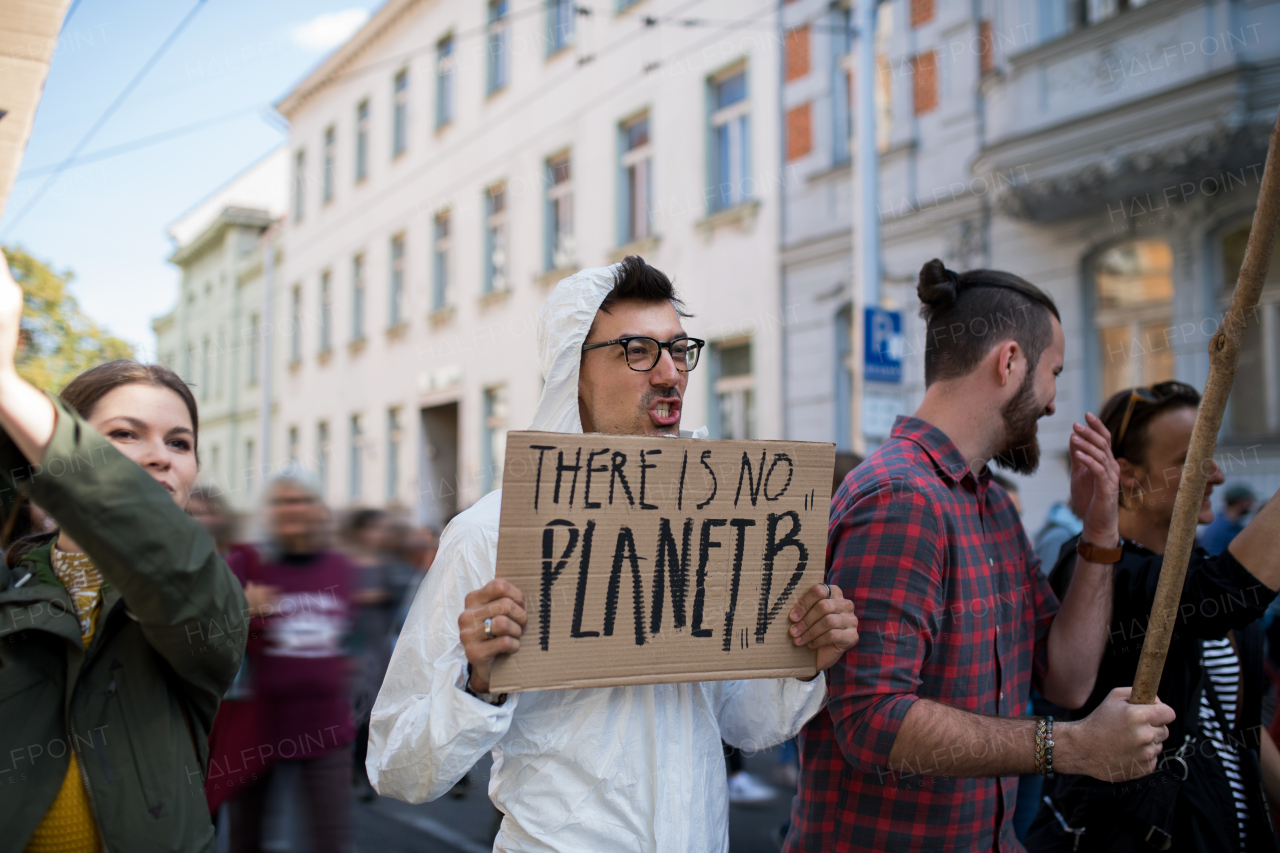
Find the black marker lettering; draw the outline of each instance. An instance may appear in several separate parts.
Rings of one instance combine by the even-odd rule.
[[[703,450],[701,456],[701,463],[711,476],[713,483],[712,493],[702,502],[695,507],[700,510],[709,504],[714,500],[718,491],[718,482],[714,470],[707,463],[707,459],[711,456],[712,450]]]
[[[777,501],[784,495],[791,483],[794,471],[794,464],[788,455],[781,453],[776,453],[773,461],[766,476],[762,491],[763,490],[766,501]],[[771,497],[769,494],[768,483],[775,469],[779,462],[784,462],[788,465],[787,478],[785,483],[780,491],[775,495]]]
[[[672,532],[670,519],[662,518],[660,522],[659,537],[655,565],[650,630],[651,635],[659,633],[662,621],[664,592],[664,568],[670,578],[671,597],[674,619],[674,628],[681,629],[685,624],[685,603],[687,590],[691,537],[693,518],[686,519],[684,524],[682,549],[678,555],[675,540]]]
[[[534,508],[537,512],[539,502],[541,469],[542,469],[543,459],[546,451],[556,449],[552,446],[531,445],[531,449],[539,450],[538,460],[536,469],[535,486]]]
[[[587,583],[592,541],[595,525],[595,520],[588,520],[583,535],[580,568],[576,590],[574,612],[571,633],[571,637],[575,638],[599,636],[599,632],[592,631],[586,632],[581,630]]]
[[[552,501],[558,505],[560,496],[562,474],[566,471],[573,471],[573,477],[569,496],[566,506],[571,508],[576,487],[576,481],[581,467],[580,462],[581,448],[578,448],[575,455],[575,465],[564,465],[564,451],[559,451],[556,473],[556,484]]]
[[[571,521],[558,519],[549,522],[544,530],[542,547],[543,557],[540,595],[539,628],[539,640],[542,651],[548,650],[551,627],[552,600],[551,591],[553,585],[562,572],[578,543],[579,532]],[[564,551],[559,560],[553,565],[555,526],[569,527],[569,539]]]
[[[745,533],[747,528],[755,525],[755,519],[733,519],[728,523],[737,530],[736,540],[730,587],[730,595],[729,604],[725,617],[723,651],[728,652],[732,649],[733,628],[743,560]]]
[[[678,490],[678,509],[682,510],[683,491],[687,467],[688,451],[686,450],[683,455],[682,465]]]
[[[603,632],[605,636],[612,636],[614,627],[620,590],[622,565],[625,558],[630,564],[633,586],[633,610],[636,645],[643,645],[645,641],[643,622],[643,592],[639,561],[631,529],[625,526],[620,528],[617,540],[606,600]]]
[[[748,488],[752,506],[756,505],[760,489],[763,484],[764,474],[764,467],[766,452],[762,450],[760,473],[761,479],[757,482],[753,476],[752,466],[748,454],[744,451],[742,455],[739,480],[734,501],[735,508],[739,500],[742,488],[744,473],[748,481]]]
[[[648,469],[655,469],[657,464],[646,463],[646,453],[654,456],[661,455],[662,450],[640,450],[641,459],[640,468],[641,475],[639,505],[642,510],[655,510],[659,508],[657,505],[648,504],[645,500],[646,488],[646,473]]]
[[[706,569],[709,558],[709,549],[721,547],[721,543],[712,541],[710,537],[712,528],[726,526],[728,522],[724,519],[704,519],[701,527],[699,563],[696,575],[696,590],[691,629],[692,635],[696,637],[710,637],[713,633],[712,629],[702,627],[702,623],[705,600],[705,591]]]
[[[620,480],[629,504],[634,507],[635,503],[623,470],[627,458],[625,453],[617,451],[612,454],[610,468],[611,472],[608,503],[612,506],[614,498],[614,486],[616,480]]]
[[[801,526],[800,516],[793,510],[780,514],[768,514],[767,542],[764,554],[760,603],[755,634],[757,644],[762,643],[770,625],[800,580],[807,566],[808,551],[798,537]],[[795,547],[798,552],[798,563],[790,579],[777,599],[770,606],[769,599],[775,557],[787,547]],[[781,540],[777,539],[778,522],[784,518],[790,518],[792,525],[790,530]]]
[[[605,454],[609,452],[609,448],[605,448],[597,451],[592,451],[589,455],[586,470],[586,477],[584,485],[584,508],[591,509],[601,508],[601,503],[589,501],[589,492],[591,481],[591,475],[594,473],[603,473],[608,471],[608,465],[604,465],[598,468],[592,468],[592,462],[596,456]]]

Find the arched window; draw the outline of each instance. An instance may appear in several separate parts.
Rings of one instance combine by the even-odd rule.
[[[1148,385],[1175,378],[1175,358],[1171,331],[1173,288],[1173,261],[1170,246],[1162,241],[1136,240],[1114,245],[1100,254],[1094,262],[1092,271],[1095,294],[1095,321],[1100,349],[1102,400],[1127,387]]]
[[[1229,405],[1231,434],[1242,437],[1280,434],[1280,301],[1280,266],[1273,259],[1257,311],[1249,315]],[[1230,229],[1220,236],[1219,257],[1221,262],[1217,307],[1224,312],[1230,302],[1243,260],[1250,231],[1250,223]]]

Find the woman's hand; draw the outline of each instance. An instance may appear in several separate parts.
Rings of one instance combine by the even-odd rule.
[[[56,421],[56,410],[47,397],[19,376],[16,369],[16,355],[23,302],[22,289],[12,278],[7,260],[0,251],[0,426],[12,439],[29,463],[36,465],[42,461],[47,447],[52,438]]]
[[[1088,412],[1085,424],[1075,424],[1069,443],[1071,470],[1070,482],[1073,511],[1079,513],[1084,525],[1081,540],[1103,548],[1112,548],[1118,545],[1119,479],[1119,466],[1111,451],[1111,434],[1099,419]]]

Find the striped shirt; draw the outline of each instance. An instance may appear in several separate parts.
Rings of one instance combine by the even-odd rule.
[[[1244,849],[1248,816],[1248,800],[1242,777],[1239,751],[1235,743],[1227,736],[1227,732],[1235,727],[1237,716],[1237,703],[1241,672],[1239,659],[1229,639],[1225,638],[1202,641],[1204,668],[1209,680],[1209,686],[1201,695],[1199,713],[1201,733],[1213,746],[1229,784],[1236,807],[1236,814],[1241,845],[1240,849]],[[1213,689],[1225,719],[1219,719],[1209,698],[1208,689]]]

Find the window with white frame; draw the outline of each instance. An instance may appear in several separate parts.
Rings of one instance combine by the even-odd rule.
[[[716,408],[713,417],[717,433],[716,438],[727,439],[753,439],[757,437],[754,391],[754,379],[752,369],[752,345],[750,341],[721,343],[713,346],[713,400]]]
[[[224,327],[218,327],[214,341],[214,347],[215,397],[221,400],[224,390],[224,376],[227,359],[226,335]]]
[[[393,157],[401,155],[407,149],[408,127],[408,69],[402,69],[393,77],[393,105],[392,150]]]
[[[332,296],[331,273],[328,269],[321,273],[320,286],[320,308],[319,351],[322,355],[328,353],[332,350]]]
[[[454,40],[451,34],[439,40],[436,47],[436,109],[435,124],[438,129],[453,120],[454,74],[456,65]]]
[[[329,426],[328,422],[323,420],[317,423],[316,436],[316,472],[322,500],[329,500],[330,458],[330,445]]]
[[[211,368],[212,350],[210,338],[207,334],[203,336],[201,344],[201,371],[200,394],[202,402],[209,399],[211,388]]]
[[[574,235],[573,191],[570,154],[566,152],[548,159],[545,164],[547,188],[545,263],[546,270],[562,269],[572,265],[576,247]]]
[[[401,409],[397,407],[390,407],[387,412],[387,441],[386,448],[385,497],[388,502],[394,502],[398,499],[400,485],[399,481],[402,440],[402,424]]]
[[[294,364],[299,363],[302,357],[302,286],[294,284],[291,293],[291,300],[290,319],[291,323],[290,362]]]
[[[255,455],[255,444],[253,439],[246,439],[244,443],[243,478],[243,482],[246,498],[251,498],[255,487],[255,477],[254,475],[256,466]]]
[[[366,278],[365,280],[365,258],[363,254],[355,254],[352,260],[352,289],[351,316],[352,320],[351,335],[352,341],[360,341],[365,339]]]
[[[847,7],[833,9],[831,13],[832,33],[831,66],[832,140],[832,164],[841,164],[849,162],[851,154],[850,149],[852,129],[851,92],[851,62],[853,49],[851,10]]]
[[[507,242],[506,189],[505,184],[498,184],[488,188],[485,192],[485,207],[486,213],[484,250],[485,248],[483,289],[485,293],[503,292],[508,288],[507,275]]]
[[[1229,432],[1238,438],[1273,437],[1280,436],[1280,265],[1273,263],[1269,270],[1257,308],[1247,316],[1247,322],[1240,352],[1234,387],[1250,391],[1232,394],[1229,401]],[[1221,262],[1217,306],[1221,312],[1225,312],[1235,288],[1251,228],[1251,221],[1244,221],[1230,227],[1218,237],[1218,254]]]
[[[746,69],[740,66],[733,71],[712,78],[709,84],[712,104],[711,123],[711,172],[714,188],[710,195],[713,211],[726,209],[747,201],[751,195],[752,185],[750,179],[750,115],[747,85]]]
[[[546,0],[548,33],[547,38],[548,46],[547,51],[548,55],[554,54],[572,44],[575,30],[576,4],[573,0]]]
[[[486,493],[501,487],[504,462],[508,412],[506,390],[502,385],[483,389],[482,457],[482,493]]]
[[[259,380],[261,352],[259,348],[261,331],[260,316],[255,313],[250,316],[250,327],[247,331],[248,354],[247,361],[247,384],[251,387],[256,386]]]
[[[405,250],[405,241],[403,233],[391,237],[390,248],[389,313],[389,327],[395,327],[404,322]]]
[[[295,153],[293,181],[293,217],[295,222],[302,220],[305,206],[305,151],[300,149]]]
[[[287,462],[294,466],[298,464],[300,459],[299,432],[297,425],[292,425],[288,427],[287,436]]]
[[[331,125],[324,131],[323,159],[322,192],[323,202],[327,203],[333,200],[334,192],[336,141],[336,128]]]
[[[360,501],[363,491],[363,426],[361,416],[357,414],[351,414],[349,422],[349,439],[348,500],[353,503]]]
[[[448,303],[450,290],[451,266],[451,212],[446,210],[438,213],[434,220],[433,251],[433,273],[431,310],[436,311],[443,309]]]
[[[651,166],[652,154],[649,117],[647,113],[623,123],[620,128],[621,138],[621,201],[620,244],[626,244],[645,239],[651,234]]]
[[[509,5],[508,0],[489,0],[488,4],[486,93],[491,94],[503,89],[507,85],[509,68],[509,24],[508,17]]]
[[[368,169],[369,119],[370,109],[369,102],[366,98],[358,104],[356,109],[355,162],[355,179],[357,183],[366,180]]]
[[[1170,245],[1160,240],[1131,240],[1111,246],[1099,254],[1092,266],[1095,305],[1094,322],[1100,347],[1099,357],[1102,400],[1125,388],[1150,385],[1175,378],[1176,361],[1171,329],[1174,288],[1173,281],[1173,254]]]

